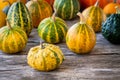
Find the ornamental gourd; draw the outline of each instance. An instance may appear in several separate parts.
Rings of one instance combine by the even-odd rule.
[[[10,24],[8,22],[8,25],[1,28],[0,29],[0,50],[1,50],[6,53],[11,54],[12,54],[22,51],[25,47],[27,42],[27,38],[28,39],[26,34],[22,29],[17,26],[13,28],[12,28]]]
[[[37,70],[44,71],[49,71],[54,70],[59,67],[62,63],[64,59],[64,56],[60,48],[59,47],[52,44],[42,43],[44,44],[41,44],[38,46],[33,47],[29,50],[27,58],[27,62],[29,65],[30,66],[35,69]]]
[[[9,20],[12,27],[15,26],[13,27],[18,26],[22,28],[20,29],[23,29],[27,34],[29,37],[29,33],[30,34],[33,27],[32,20],[32,19],[29,12],[27,8],[23,3],[18,0],[18,1],[12,4],[9,10],[7,15],[7,19]]]
[[[81,17],[80,18],[81,21],[75,24],[71,27],[70,28],[67,33],[66,38],[66,43],[69,49],[74,52],[78,54],[85,54],[90,52],[94,47],[96,43],[96,36],[94,30],[92,29],[93,28],[87,25],[83,16],[81,13],[79,13],[77,14]]]
[[[114,44],[120,44],[120,10],[118,7],[117,9],[117,13],[115,13],[109,16],[103,24],[102,29],[102,34],[104,37],[106,39],[110,42]]]
[[[43,19],[51,16],[52,14],[52,8],[51,7],[46,1],[42,0],[32,0],[28,2],[27,3],[26,5],[30,13],[31,13],[33,24],[34,27],[38,27],[39,24],[42,19],[43,21]]]
[[[6,22],[6,20],[5,20],[7,16],[6,15],[3,11],[0,10],[0,28],[4,26],[5,26]]]
[[[66,36],[67,30],[67,26],[65,22],[65,21],[58,17],[55,17],[56,11],[55,11],[52,17],[49,17],[45,19],[42,21],[41,22],[38,27],[38,33],[41,39],[42,38],[45,42],[52,43],[59,43],[63,41]]]
[[[96,4],[93,6],[91,6],[86,9],[82,12],[83,16],[85,16],[86,20],[86,23],[90,26],[92,27],[95,32],[100,32],[101,31],[102,23],[105,19],[106,17],[106,15],[104,14],[102,9],[98,6],[99,2],[99,0],[97,0]]]
[[[54,7],[57,11],[58,16],[63,19],[72,19],[76,17],[76,13],[80,10],[80,5],[78,0],[55,0],[54,3]]]

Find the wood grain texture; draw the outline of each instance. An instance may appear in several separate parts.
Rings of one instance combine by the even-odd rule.
[[[21,52],[17,54],[11,55],[6,54],[1,51],[0,52],[0,80],[120,80],[120,45],[114,45],[110,43],[106,40],[104,38],[101,34],[102,33],[98,33],[96,34],[97,38],[96,46],[94,48],[90,53],[91,54],[83,55],[78,55],[70,51],[67,47],[65,41],[64,42],[59,44],[54,44],[57,45],[62,49],[62,50],[65,56],[65,60],[61,66],[57,69],[53,71],[49,72],[43,72],[35,70],[29,66],[28,67],[26,56],[27,58],[27,54],[30,48],[34,46],[39,45],[40,39],[38,36],[37,31],[37,29],[33,29],[32,33],[30,35],[26,48]],[[70,21],[65,21],[67,22],[69,27],[71,26],[79,20],[77,19]]]

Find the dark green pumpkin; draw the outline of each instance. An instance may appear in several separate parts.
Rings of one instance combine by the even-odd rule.
[[[103,23],[102,30],[102,35],[110,42],[116,44],[120,44],[120,14],[112,14],[111,16],[107,18],[107,20]]]
[[[32,23],[32,19],[29,12],[27,8],[22,2],[18,1],[14,3],[13,3],[10,8],[7,15],[7,18],[10,22],[11,26],[18,26],[22,28],[27,34],[28,36],[30,34],[33,26]]]
[[[75,18],[77,13],[77,11],[78,13],[80,9],[80,5],[78,0],[55,0],[54,3],[54,7],[57,11],[58,16],[63,19],[69,19],[67,20]]]

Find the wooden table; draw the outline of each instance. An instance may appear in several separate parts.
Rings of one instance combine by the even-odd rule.
[[[34,46],[39,45],[40,38],[39,38],[37,33],[37,29],[33,29],[33,30],[29,38],[26,48],[21,52],[17,54],[11,55],[6,54],[2,52],[0,52],[0,80],[120,80],[120,45],[114,45],[105,40],[101,34],[102,33],[98,33],[96,34],[97,38],[97,42],[96,45],[90,54],[84,55],[77,55],[70,51],[67,47],[65,42],[59,44],[55,44],[57,45],[61,48],[65,56],[65,60],[61,66],[57,69],[53,71],[49,72],[42,72],[35,70],[29,66],[28,67],[26,56],[27,58],[27,54],[30,48]],[[69,27],[80,20],[76,19],[71,21],[66,21]]]

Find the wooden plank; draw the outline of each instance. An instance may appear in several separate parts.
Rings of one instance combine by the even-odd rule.
[[[98,56],[94,55],[88,56],[90,55],[82,55],[78,56],[78,55],[72,56],[68,56],[64,57],[66,58],[62,65],[57,69],[53,71],[49,72],[42,72],[35,70],[28,66],[26,58],[26,55],[20,55],[22,56],[16,55],[13,56],[9,55],[5,55],[1,57],[0,58],[0,62],[1,60],[0,67],[0,80],[34,80],[119,80],[120,76],[120,55],[107,55],[109,56],[104,55],[100,55]]]

